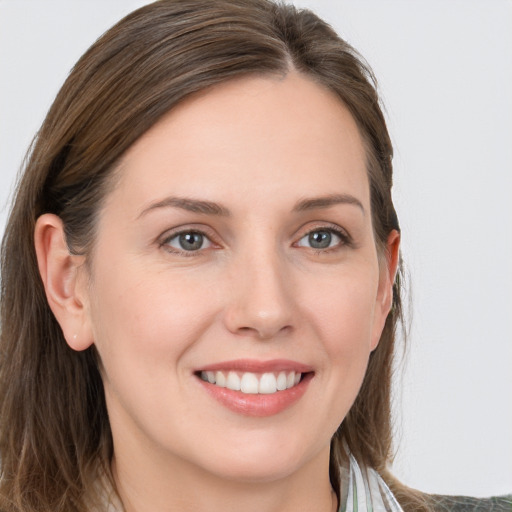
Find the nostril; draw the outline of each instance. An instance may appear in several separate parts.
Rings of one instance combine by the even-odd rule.
[[[242,327],[238,328],[237,332],[242,335],[248,336],[252,336],[256,337],[261,340],[270,340],[279,336],[289,333],[292,329],[292,325],[276,326],[269,325],[263,326],[260,325],[259,327]]]

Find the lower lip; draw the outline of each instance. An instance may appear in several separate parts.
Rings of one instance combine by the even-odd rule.
[[[257,417],[265,417],[275,415],[283,411],[291,406],[299,400],[305,393],[310,382],[313,377],[313,373],[306,373],[298,384],[292,388],[269,394],[248,394],[217,386],[203,380],[198,377],[199,381],[205,390],[215,399],[224,406],[232,411],[243,415]]]

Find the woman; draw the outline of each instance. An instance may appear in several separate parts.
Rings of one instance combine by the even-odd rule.
[[[395,327],[400,318],[399,227],[391,198],[391,145],[370,72],[351,48],[315,15],[265,1],[163,1],[135,11],[108,32],[80,59],[56,99],[38,135],[17,192],[2,247],[1,506],[3,510],[245,510],[428,510],[435,502],[395,482],[386,469],[391,455],[390,382]]]

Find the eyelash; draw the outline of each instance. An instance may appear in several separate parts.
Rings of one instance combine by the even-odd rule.
[[[317,254],[323,254],[333,252],[344,247],[353,247],[354,245],[352,238],[347,232],[338,227],[322,225],[309,230],[300,237],[298,241],[293,244],[296,247],[305,247],[297,244],[304,239],[314,233],[323,232],[339,237],[340,242],[331,247],[317,249],[319,248],[308,247]],[[215,243],[212,239],[213,237],[204,231],[199,229],[185,229],[180,231],[174,232],[166,236],[158,245],[164,248],[170,253],[186,257],[194,257],[201,253],[204,249],[192,250],[188,251],[175,248],[170,245],[171,241],[183,235],[199,235],[209,242],[210,246],[215,245]]]
[[[187,257],[192,257],[196,256],[201,253],[204,249],[193,250],[189,251],[185,250],[181,250],[170,245],[171,241],[183,235],[199,235],[201,236],[212,245],[216,245],[212,240],[213,236],[200,229],[186,229],[175,232],[168,235],[161,241],[159,245],[172,254]]]
[[[354,245],[353,240],[349,234],[345,231],[337,226],[327,225],[322,225],[313,228],[306,232],[299,240],[295,245],[300,247],[298,243],[302,240],[314,233],[318,233],[323,232],[328,233],[335,236],[339,238],[339,242],[332,247],[322,248],[317,248],[309,247],[317,254],[324,254],[334,252],[344,247],[353,247]]]

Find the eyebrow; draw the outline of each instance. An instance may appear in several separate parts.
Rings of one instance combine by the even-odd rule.
[[[163,208],[177,208],[196,213],[226,217],[232,216],[230,210],[223,206],[214,202],[183,197],[177,197],[171,196],[151,204],[140,213],[137,218],[139,218],[156,209]],[[363,214],[365,214],[365,210],[361,202],[353,196],[348,194],[334,194],[329,195],[299,200],[292,209],[293,212],[302,212],[319,209],[323,209],[340,204],[347,204],[356,206],[360,208]]]
[[[231,215],[230,211],[226,208],[214,202],[204,200],[200,200],[182,197],[168,197],[160,201],[151,204],[140,213],[138,217],[139,218],[151,211],[160,208],[170,207],[183,209],[192,212],[197,213],[227,217]]]
[[[363,214],[365,214],[365,210],[363,204],[354,196],[347,194],[335,194],[312,198],[308,198],[298,201],[292,211],[298,212],[302,212],[311,210],[328,208],[340,204],[347,204],[356,206],[360,208]]]

